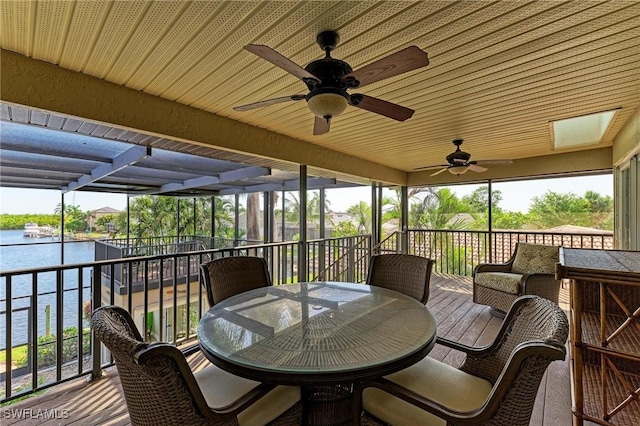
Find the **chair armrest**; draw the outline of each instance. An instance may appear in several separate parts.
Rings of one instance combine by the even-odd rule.
[[[200,347],[198,343],[196,341],[195,343],[189,346],[182,348],[179,349],[185,357],[185,358],[195,353],[200,351]],[[147,344],[147,349],[163,345],[168,345],[168,343],[167,342],[163,342],[159,341],[161,342],[151,342]],[[139,356],[139,354],[143,352],[141,351],[137,354],[133,356]]]
[[[277,386],[275,385],[262,383],[240,397],[226,406],[218,408],[209,407],[195,378],[192,371],[183,354],[178,348],[173,345],[159,342],[135,353],[133,357],[136,363],[143,365],[154,357],[169,357],[174,361],[177,369],[190,392],[198,409],[205,417],[218,422],[225,419],[231,419],[257,401]]]
[[[182,352],[185,357],[189,356],[200,351],[201,349],[198,342],[196,341],[191,345],[187,347],[181,349]]]
[[[531,273],[528,274],[524,274],[520,283],[520,294],[534,294],[550,300],[557,304],[559,296],[559,292],[561,284],[560,280],[556,280],[555,274]]]
[[[369,387],[377,388],[392,395],[433,414],[447,421],[447,424],[466,425],[475,425],[490,420],[490,414],[483,410],[478,410],[464,413],[453,411],[447,407],[424,397],[412,391],[385,378],[379,378],[364,384],[364,388]]]
[[[513,387],[515,380],[519,374],[540,374],[540,379],[546,369],[546,365],[544,369],[527,368],[530,361],[534,366],[538,364],[548,364],[552,361],[565,359],[566,351],[565,346],[555,341],[529,341],[520,344],[515,348],[492,390],[486,402],[476,410],[465,412],[455,411],[435,401],[426,398],[408,389],[385,378],[381,378],[365,383],[363,387],[372,387],[377,388],[435,415],[453,424],[460,425],[475,425],[484,423],[490,420],[500,408],[506,393],[520,390]]]
[[[552,284],[559,286],[560,280],[556,279],[554,274],[538,273],[527,273],[522,276],[521,282],[521,286],[523,289],[532,288],[533,286],[548,285]]]
[[[492,272],[510,272],[512,265],[513,261],[510,261],[506,263],[491,263],[479,264],[474,268],[473,273],[474,277],[477,273]]]
[[[551,361],[566,359],[566,347],[557,341],[550,341],[534,340],[521,343],[515,347],[505,365],[504,369],[498,377],[488,398],[484,406],[489,412],[494,413],[499,409],[504,400],[507,393],[522,392],[525,394],[529,393],[530,389],[519,389],[513,386],[517,379],[522,383],[534,383],[530,380],[519,380],[517,376],[528,374],[539,374],[538,384]],[[512,400],[522,401],[522,397],[516,395]]]
[[[264,383],[260,383],[259,385],[240,397],[235,401],[224,407],[214,409],[210,407],[208,408],[219,415],[231,415],[233,418],[246,409],[278,386],[277,385]]]
[[[477,347],[472,347],[461,344],[458,342],[453,341],[439,337],[436,338],[436,343],[464,353],[470,356],[477,357],[481,357],[490,352],[492,352],[487,349],[491,346]]]
[[[479,264],[474,268],[473,273],[474,277],[476,273],[487,272],[510,272],[516,256],[516,251],[514,251],[509,259],[504,263],[489,263]]]
[[[538,296],[530,295],[526,295],[518,298],[514,303],[504,319],[500,328],[493,341],[488,345],[480,347],[472,347],[460,344],[460,343],[437,337],[436,343],[438,343],[451,348],[465,353],[469,356],[476,358],[481,358],[492,354],[502,342],[511,325],[513,318],[518,312],[521,306],[527,303],[532,298]]]

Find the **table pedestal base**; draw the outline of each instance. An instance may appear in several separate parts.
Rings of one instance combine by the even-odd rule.
[[[354,412],[353,407],[354,401],[352,384],[341,384],[337,385],[323,385],[307,386],[302,388],[302,398],[303,406],[302,425],[327,426],[350,425],[354,423],[353,414]]]

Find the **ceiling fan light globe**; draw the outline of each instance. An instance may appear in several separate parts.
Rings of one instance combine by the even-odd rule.
[[[463,174],[466,173],[469,167],[466,165],[453,165],[448,168],[449,172],[454,175],[458,175],[458,176]]]
[[[342,114],[346,109],[348,105],[347,99],[342,95],[334,93],[319,93],[308,99],[308,108],[315,116],[326,119],[327,117],[331,118]]]

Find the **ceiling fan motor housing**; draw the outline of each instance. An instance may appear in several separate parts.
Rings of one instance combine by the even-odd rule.
[[[339,35],[334,31],[323,31],[317,35],[316,40],[320,47],[326,54],[325,58],[314,61],[308,64],[305,68],[306,71],[317,77],[322,83],[318,84],[316,80],[310,79],[303,79],[309,90],[311,91],[318,87],[333,87],[343,89],[354,88],[360,84],[354,77],[349,77],[343,80],[344,76],[353,72],[352,68],[347,62],[337,59],[331,57],[329,53],[335,49],[339,41]]]
[[[346,62],[331,57],[330,53],[336,46],[339,40],[338,34],[333,31],[324,31],[317,35],[317,42],[326,53],[324,58],[311,62],[304,69],[318,78],[321,82],[311,79],[303,79],[309,90],[306,99],[310,110],[317,116],[325,119],[328,123],[333,116],[340,115],[351,101],[346,89],[354,86],[355,79],[343,80],[344,76],[353,72],[351,66]]]
[[[347,88],[347,85],[340,82],[343,76],[352,72],[351,66],[347,63],[338,59],[327,57],[312,62],[305,67],[305,70],[312,74],[320,79],[322,83],[318,85],[315,80],[305,81],[309,90],[313,90],[316,87],[326,87]]]
[[[446,159],[449,164],[460,163],[461,161],[465,163],[468,162],[471,156],[469,153],[462,151],[458,149],[454,152],[448,155],[447,155]]]
[[[472,155],[461,150],[460,147],[463,141],[462,139],[457,139],[452,142],[456,146],[456,150],[451,154],[447,155],[446,159],[449,164],[454,164],[467,163]]]

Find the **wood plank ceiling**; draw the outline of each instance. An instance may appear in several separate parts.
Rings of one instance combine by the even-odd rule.
[[[612,146],[612,140],[640,104],[640,2],[634,1],[244,1],[1,1],[1,48],[203,110],[404,171],[441,162],[453,150],[452,139],[465,138],[464,149],[473,154],[473,160],[527,158],[553,154],[549,121],[620,108],[601,144],[572,149],[581,150]],[[324,55],[315,41],[318,32],[329,29],[338,31],[341,41],[332,56],[346,61],[355,69],[413,44],[429,53],[430,66],[366,86],[361,92],[414,109],[416,114],[404,123],[352,107],[335,119],[328,134],[312,136],[313,117],[302,100],[238,113],[232,107],[260,100],[306,92],[303,82],[242,48],[249,43],[268,45],[302,66]]]

